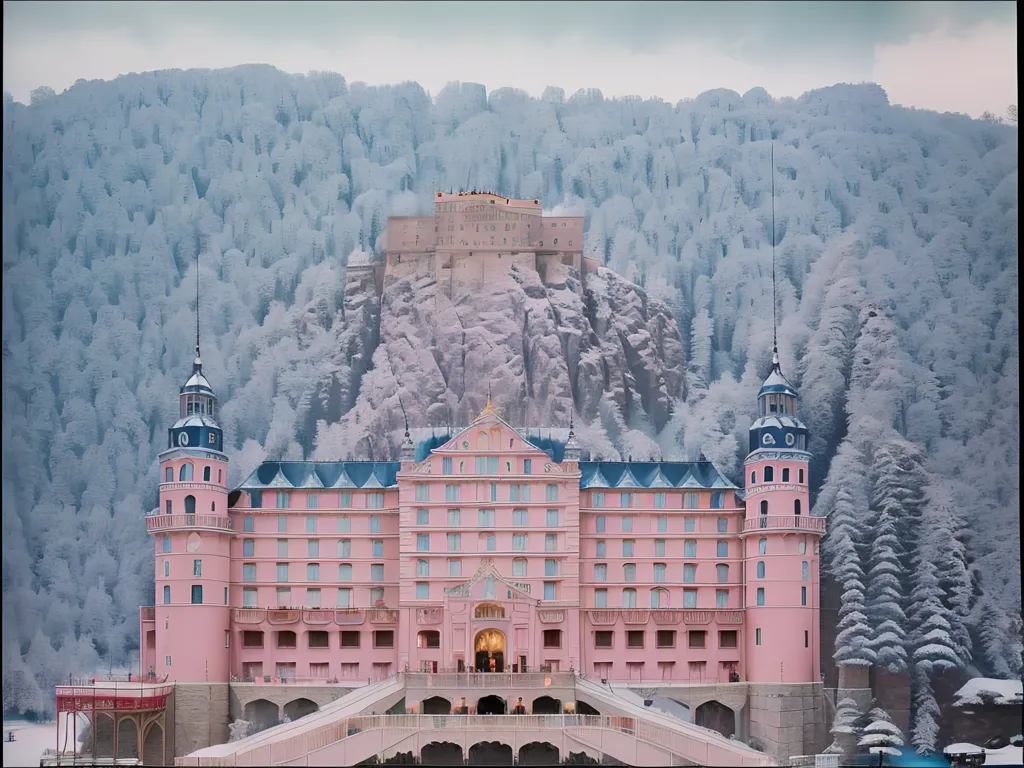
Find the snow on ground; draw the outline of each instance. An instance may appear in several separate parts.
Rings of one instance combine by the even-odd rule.
[[[944,752],[948,754],[975,754],[981,752],[985,753],[985,766],[1024,766],[1024,747],[1011,745],[998,749],[983,748],[969,743],[956,743],[945,748]]]
[[[985,703],[980,697],[981,692],[990,692],[996,696],[995,703],[1000,704],[1021,704],[1024,699],[1024,687],[1021,680],[1007,680],[991,678],[978,677],[970,680],[956,693],[956,706],[979,705]]]
[[[77,729],[62,730],[58,733],[58,722],[37,723],[15,720],[3,720],[3,768],[22,767],[38,768],[40,758],[45,750],[58,750],[64,752],[73,752],[75,733],[82,734],[89,723],[85,715],[79,715]],[[8,732],[14,732],[15,742],[6,741]],[[64,725],[63,715],[59,722]]]

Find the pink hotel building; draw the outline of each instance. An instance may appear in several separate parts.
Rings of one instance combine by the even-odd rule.
[[[407,429],[396,461],[265,461],[238,488],[230,489],[216,397],[197,354],[192,374],[180,391],[180,418],[169,430],[168,449],[160,455],[160,505],[146,520],[155,541],[155,607],[141,609],[141,670],[178,683],[225,683],[231,681],[364,683],[402,671],[569,671],[612,682],[664,685],[735,683],[819,683],[819,544],[825,521],[808,515],[807,431],[796,415],[797,393],[782,375],[777,358],[757,397],[759,417],[751,427],[742,491],[709,462],[592,462],[572,432],[518,428],[506,423],[490,403],[468,427],[444,432]],[[438,195],[435,230],[447,231],[459,206],[516,214],[500,232],[530,216],[537,219],[513,247],[579,270],[582,220],[565,220],[576,241],[568,253],[542,250],[545,225],[536,201],[508,201],[488,195]],[[420,246],[445,266],[444,237],[430,232],[429,219],[397,221],[402,247]],[[492,247],[477,240],[461,247]]]

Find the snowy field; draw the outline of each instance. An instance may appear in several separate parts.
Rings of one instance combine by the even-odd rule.
[[[36,723],[14,720],[3,720],[3,768],[20,768],[25,767],[38,768],[40,758],[45,750],[58,748],[58,722]],[[60,751],[73,752],[73,733],[66,733],[66,742],[63,738],[59,746]],[[82,733],[88,721],[83,716],[79,716],[78,733]],[[14,733],[15,742],[6,741],[8,731]]]

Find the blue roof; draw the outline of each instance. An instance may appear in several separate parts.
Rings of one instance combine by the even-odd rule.
[[[699,488],[736,489],[735,485],[719,472],[711,462],[680,462],[663,461],[659,462],[580,462],[581,475],[580,488]]]
[[[297,461],[271,461],[260,464],[239,487],[240,489],[287,488],[382,488],[397,487],[396,475],[400,468],[400,462],[349,461],[327,462]]]

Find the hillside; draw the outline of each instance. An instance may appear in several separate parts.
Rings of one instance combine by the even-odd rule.
[[[941,565],[933,591],[956,638],[956,664],[1003,676],[1020,670],[1019,448],[1017,308],[1017,129],[892,106],[877,85],[841,85],[778,101],[763,91],[713,91],[677,105],[549,88],[539,100],[513,90],[454,83],[432,98],[415,84],[373,88],[330,74],[291,76],[261,65],[218,71],[166,71],[84,83],[28,107],[4,99],[3,270],[3,633],[5,709],[40,710],[53,705],[46,688],[69,673],[131,654],[137,635],[137,605],[152,602],[152,556],[140,517],[156,504],[156,464],[193,351],[196,258],[201,257],[203,361],[218,393],[236,481],[264,457],[363,457],[384,452],[401,426],[399,393],[415,424],[462,420],[485,400],[488,385],[512,418],[563,426],[575,401],[581,441],[603,456],[694,458],[702,451],[738,481],[757,387],[771,357],[771,144],[774,139],[780,352],[784,369],[800,388],[803,418],[813,430],[818,511],[837,517],[824,551],[839,580],[860,578],[869,615],[886,616],[885,590],[871,580],[894,560],[902,611],[920,582],[912,565],[934,555]],[[607,266],[584,294],[542,286],[531,275],[464,301],[453,317],[428,310],[434,287],[409,278],[388,286],[380,298],[346,268],[351,254],[379,252],[387,215],[427,213],[434,189],[488,189],[586,215],[586,251]],[[909,617],[907,638],[894,639],[854,625],[853,635],[878,648],[907,644],[912,659],[928,617]],[[892,555],[877,545],[879,527],[894,527]]]

